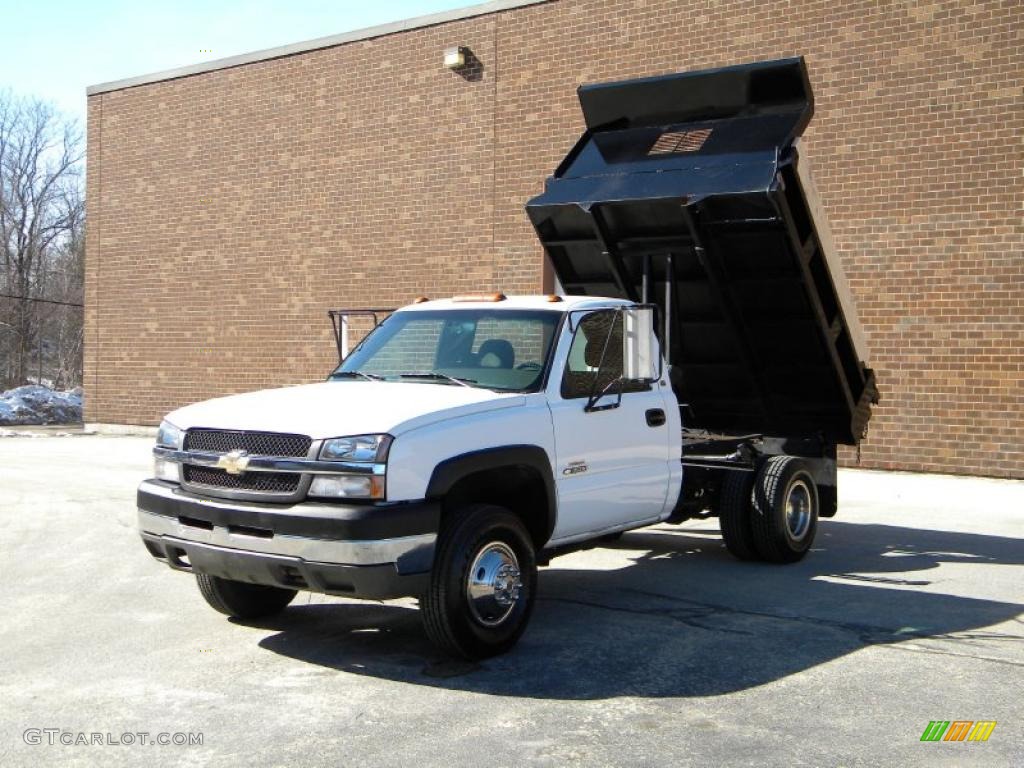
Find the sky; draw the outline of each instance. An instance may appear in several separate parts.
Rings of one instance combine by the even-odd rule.
[[[0,0],[0,90],[45,99],[85,127],[86,86],[343,32],[473,4],[482,0],[221,0],[17,0]]]

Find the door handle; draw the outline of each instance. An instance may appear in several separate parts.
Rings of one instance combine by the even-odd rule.
[[[653,427],[658,427],[664,425],[666,421],[665,411],[659,408],[654,409],[648,409],[645,415],[648,426]]]

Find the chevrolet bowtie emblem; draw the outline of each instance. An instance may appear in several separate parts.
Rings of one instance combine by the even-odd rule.
[[[245,472],[249,464],[250,458],[246,452],[242,450],[235,450],[219,457],[216,466],[231,475],[239,475]]]

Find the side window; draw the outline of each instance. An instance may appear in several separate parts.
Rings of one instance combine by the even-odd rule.
[[[597,311],[584,317],[578,324],[569,353],[561,384],[561,396],[566,399],[589,397],[593,393],[597,393],[622,378],[624,369],[623,316],[619,311]],[[624,380],[622,384],[622,392],[648,391],[649,387],[645,382]],[[618,385],[612,385],[609,392],[618,392]]]

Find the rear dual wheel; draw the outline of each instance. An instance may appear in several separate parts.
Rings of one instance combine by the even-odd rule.
[[[738,559],[746,561],[759,559],[753,535],[752,516],[752,496],[755,477],[754,473],[742,471],[728,471],[720,493],[719,510],[719,522],[723,538],[729,552]]]
[[[723,486],[719,510],[720,525],[727,548],[737,559],[748,560],[758,559],[776,563],[791,563],[802,559],[812,546],[816,532],[820,506],[818,491],[806,461],[788,456],[774,456],[763,462],[756,473],[729,471]]]

